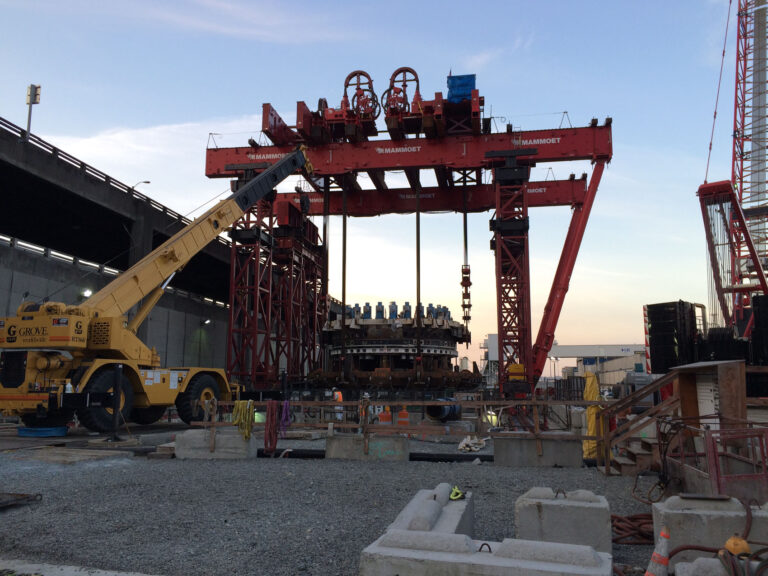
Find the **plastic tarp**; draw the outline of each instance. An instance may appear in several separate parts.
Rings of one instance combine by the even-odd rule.
[[[596,405],[591,405],[586,408],[587,426],[587,430],[586,434],[589,436],[598,436],[602,435],[602,431],[599,419],[600,406]],[[597,401],[601,400],[599,386],[597,376],[591,372],[585,372],[585,386],[583,396],[584,401]],[[584,440],[582,443],[583,455],[583,459],[588,460],[596,460],[598,456],[597,441],[593,440]]]

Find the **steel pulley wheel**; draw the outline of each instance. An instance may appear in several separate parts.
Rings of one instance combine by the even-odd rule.
[[[349,90],[351,87],[353,92],[351,104],[352,109],[359,113],[363,113],[367,112],[372,114],[374,118],[378,118],[380,112],[379,101],[373,89],[373,81],[370,74],[364,70],[356,70],[349,73],[344,81],[344,97],[349,98]],[[358,95],[361,91],[374,103],[371,110],[358,110]]]
[[[364,88],[362,91],[356,92],[352,99],[351,104],[353,110],[360,115],[369,115],[371,118],[376,119],[380,116],[381,108],[378,99],[375,93]],[[362,98],[358,98],[361,93],[364,94],[367,100],[364,105],[361,102]]]
[[[382,104],[387,111],[390,107],[391,94],[395,92],[394,88],[400,88],[400,93],[396,102],[392,102],[392,108],[396,108],[400,112],[410,112],[410,104],[408,96],[408,86],[415,84],[414,95],[419,93],[419,80],[418,75],[414,69],[409,67],[401,67],[394,71],[390,78],[389,88],[382,96]]]
[[[407,98],[404,94],[396,99],[393,99],[391,95],[392,91],[392,88],[388,88],[382,95],[381,102],[382,102],[382,106],[388,113],[391,109],[395,109],[397,112],[404,113],[410,113],[410,104],[407,100]]]
[[[373,92],[373,83],[369,74],[362,70],[357,70],[350,73],[345,80],[344,87],[345,95],[348,95],[348,88],[361,89]]]

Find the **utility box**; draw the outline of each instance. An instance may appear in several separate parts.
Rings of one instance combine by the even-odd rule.
[[[448,93],[447,100],[452,103],[460,103],[461,101],[471,99],[471,92],[475,89],[476,77],[473,73],[470,75],[449,75],[447,78]]]

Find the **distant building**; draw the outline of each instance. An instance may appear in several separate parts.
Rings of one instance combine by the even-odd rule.
[[[588,371],[596,373],[601,385],[612,385],[620,383],[624,380],[627,372],[645,372],[645,344],[590,345],[559,345],[555,344],[549,353],[548,357],[557,359],[570,358],[576,359],[576,368],[569,371],[572,376],[582,376]]]
[[[601,385],[607,386],[617,384],[623,381],[627,372],[645,372],[645,348],[643,344],[589,345],[564,345],[554,344],[547,357],[556,362],[563,359],[576,359],[576,366],[567,366],[562,369],[562,377],[567,379],[577,376],[582,376],[589,371],[597,374]],[[497,382],[498,366],[498,338],[496,334],[489,334],[480,346],[484,353],[482,370],[487,382]]]

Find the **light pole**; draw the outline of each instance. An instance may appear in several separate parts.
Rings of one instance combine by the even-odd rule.
[[[32,84],[27,88],[27,93],[26,102],[28,106],[28,117],[27,128],[25,136],[25,140],[29,142],[29,138],[31,126],[32,106],[40,103],[40,98],[41,86]]]
[[[132,186],[131,185],[131,189],[135,190],[136,188],[136,186],[143,184],[150,184],[152,183],[148,180],[144,180],[136,183]]]

